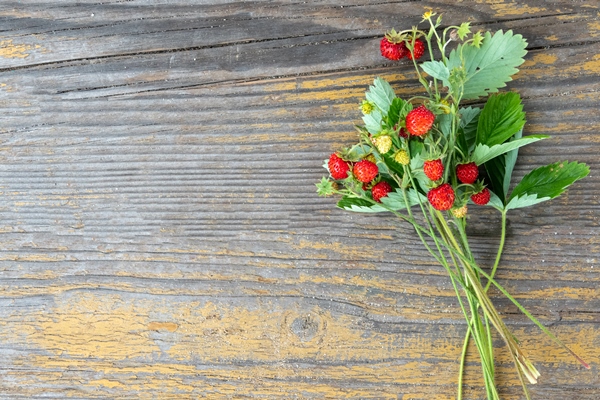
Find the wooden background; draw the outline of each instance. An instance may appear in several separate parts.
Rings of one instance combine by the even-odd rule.
[[[0,7],[0,393],[2,399],[70,398],[81,399],[453,399],[465,324],[446,275],[427,254],[412,231],[389,216],[352,214],[336,209],[334,199],[317,197],[314,184],[323,176],[322,162],[332,151],[356,141],[353,124],[360,122],[359,102],[375,75],[387,78],[404,97],[422,93],[408,62],[389,63],[378,54],[379,37],[389,28],[405,29],[417,23],[428,6],[442,13],[448,25],[470,20],[476,29],[512,29],[529,39],[527,61],[509,88],[521,92],[529,118],[525,134],[551,134],[553,138],[523,149],[515,173],[520,176],[537,166],[565,159],[587,162],[593,172],[558,200],[511,213],[506,252],[498,276],[513,295],[593,366],[588,372],[550,341],[497,292],[494,300],[543,376],[531,389],[534,399],[599,399],[600,317],[600,160],[598,95],[600,88],[600,6],[597,1],[543,0],[410,1],[360,0],[275,1],[193,0],[20,1],[2,0]],[[470,217],[472,241],[483,264],[489,263],[498,240],[498,214],[481,208]],[[523,398],[509,358],[498,339],[496,356],[503,399]],[[471,356],[465,388],[467,399],[484,398],[479,366]]]

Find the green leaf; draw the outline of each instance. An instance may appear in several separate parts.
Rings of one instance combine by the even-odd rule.
[[[372,134],[376,134],[380,132],[382,128],[382,120],[383,116],[379,110],[373,110],[370,114],[364,115],[362,118],[366,128],[368,132]]]
[[[479,116],[476,139],[476,143],[491,146],[504,143],[516,133],[521,130],[525,123],[525,115],[519,94],[514,92],[507,92],[505,93],[490,96]]]
[[[465,129],[470,128],[468,129],[472,130],[475,134],[478,120],[481,110],[480,108],[476,107],[468,106],[470,107],[459,109],[460,119],[460,128]]]
[[[428,61],[421,63],[421,69],[429,75],[434,78],[446,81],[450,78],[450,72],[447,66],[441,61]]]
[[[354,197],[344,196],[338,201],[337,206],[340,208],[350,211],[356,212],[371,213],[384,212],[388,210],[381,206],[372,204],[373,203],[367,200]]]
[[[451,135],[452,133],[452,122],[453,118],[451,114],[441,114],[436,117],[437,119],[437,124],[438,128],[446,138]]]
[[[501,29],[492,36],[489,32],[485,33],[481,46],[466,44],[461,44],[449,54],[447,69],[451,71],[458,67],[464,67],[466,74],[464,85],[463,99],[473,99],[497,92],[499,88],[505,87],[507,82],[511,80],[511,76],[518,72],[517,67],[523,63],[527,44],[526,40],[520,35],[513,35],[512,31],[503,32]],[[449,82],[445,81],[446,86],[450,86]]]
[[[568,186],[588,175],[589,171],[589,167],[583,163],[563,161],[537,168],[525,175],[519,184],[513,189],[508,203],[505,209],[511,209],[528,206],[534,204],[557,197],[565,191]]]
[[[381,202],[391,209],[396,210],[406,209],[406,203],[401,189],[396,189],[396,191],[390,193],[385,197],[381,198]],[[421,202],[427,201],[427,198],[413,189],[407,189],[407,196],[409,208],[419,204]]]
[[[353,146],[347,150],[343,153],[345,159],[349,161],[358,161],[363,158],[371,152],[371,148],[366,144],[358,143]],[[325,160],[325,165],[327,164],[328,160]]]
[[[481,110],[480,108],[476,107],[468,107],[466,108],[462,108],[459,110],[460,116],[460,123],[459,128],[462,129],[463,135],[460,136],[464,138],[465,146],[460,149],[465,152],[469,152],[475,145],[475,139],[477,131],[478,120]]]
[[[381,199],[382,203],[385,207],[381,205],[373,203],[367,200],[353,197],[345,196],[338,202],[337,206],[341,208],[349,211],[367,213],[375,213],[389,211],[389,209],[396,211],[406,209],[406,204],[404,200],[404,196],[401,189],[396,189],[395,191],[390,193]],[[407,192],[407,196],[410,208],[411,207],[419,204],[419,201],[423,202],[426,201],[426,197],[413,189],[409,189]]]
[[[517,159],[518,153],[518,149],[514,149],[506,154],[504,158],[504,172],[502,185],[503,199],[505,199],[508,194],[509,189],[513,171]],[[513,140],[522,138],[522,129],[514,135]]]
[[[505,171],[507,170],[506,165],[506,155],[501,155],[488,161],[484,164],[488,177],[489,186],[490,190],[496,194],[499,198],[502,204],[506,204],[507,191],[504,188],[504,183],[506,179]]]
[[[539,197],[535,194],[524,194],[524,195],[517,197],[511,199],[505,207],[506,210],[528,207],[551,199],[550,197]]]
[[[502,212],[504,208],[504,204],[502,200],[492,191],[490,191],[490,200],[487,205],[492,207]]]
[[[514,149],[484,163],[487,171],[491,190],[498,194],[503,204],[506,204],[506,200],[509,188],[513,170],[517,157],[518,149]],[[519,140],[522,136],[522,128],[513,136],[512,140]]]
[[[401,178],[404,174],[404,170],[403,165],[395,161],[394,156],[393,154],[385,154],[381,156],[383,160],[383,161],[391,175],[392,172]]]
[[[369,87],[369,89],[366,93],[366,98],[371,102],[377,105],[383,114],[387,114],[388,111],[392,103],[394,98],[396,98],[395,92],[389,83],[380,77],[376,77],[373,85]]]
[[[490,160],[508,152],[523,146],[550,137],[546,135],[532,135],[525,138],[511,140],[502,144],[495,145],[491,147],[483,144],[478,144],[471,155],[471,158],[478,166]]]
[[[387,119],[387,123],[389,128],[393,128],[400,120],[405,117],[408,112],[412,109],[412,105],[404,100],[400,98],[394,98],[388,112]]]
[[[429,178],[425,174],[423,170],[424,160],[425,162],[426,153],[425,148],[423,142],[413,141],[410,141],[410,152],[411,156],[410,167],[411,172],[416,184],[417,189],[426,188],[431,182]]]
[[[510,137],[520,139],[525,121],[525,115],[523,111],[520,96],[516,93],[509,92],[490,96],[479,117],[475,142],[490,147],[504,144]],[[509,156],[500,155],[486,161],[485,166],[488,175],[491,188],[505,204],[513,168],[516,160],[516,153]]]

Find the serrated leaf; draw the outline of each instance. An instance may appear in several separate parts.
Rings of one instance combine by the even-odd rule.
[[[525,121],[525,115],[519,94],[514,92],[507,92],[490,96],[479,116],[476,139],[476,144],[484,144],[488,146],[492,146],[503,143],[509,139],[516,133],[523,128]]]
[[[520,96],[516,93],[509,92],[490,96],[483,109],[479,117],[476,137],[475,142],[492,147],[496,145],[503,144],[511,138],[521,138],[522,134],[522,130],[525,122],[525,114],[522,109]],[[516,158],[500,155],[485,162],[485,167],[488,174],[491,188],[505,204],[512,172]]]
[[[491,147],[483,144],[478,144],[471,155],[471,158],[478,166],[490,160],[508,152],[523,146],[550,137],[546,135],[532,135],[524,138],[512,140],[502,144],[495,145]]]
[[[437,124],[439,129],[446,138],[452,134],[452,126],[453,118],[451,114],[442,114],[437,116]]]
[[[351,161],[357,161],[363,158],[370,153],[371,149],[369,146],[361,143],[356,144],[346,151],[344,155],[346,160]],[[329,160],[325,160],[326,165]]]
[[[381,202],[393,210],[397,210],[406,209],[406,203],[401,189],[396,189],[395,191],[390,193],[385,197],[381,198]],[[427,198],[413,189],[407,189],[407,196],[409,208],[419,204],[421,202],[427,201]]]
[[[504,204],[502,200],[492,191],[490,191],[490,200],[487,205],[492,207],[502,212],[504,208]]]
[[[412,141],[410,142],[411,148],[411,154],[410,169],[413,177],[416,182],[417,188],[425,188],[429,185],[431,181],[425,174],[423,170],[423,167],[425,159],[424,158],[425,150],[423,142]],[[414,142],[414,148],[412,147]]]
[[[518,72],[517,67],[523,63],[527,44],[526,40],[520,35],[514,35],[512,31],[503,32],[501,29],[492,36],[489,32],[485,33],[480,47],[467,44],[461,44],[449,54],[447,68],[451,71],[457,67],[464,66],[466,74],[462,99],[473,99],[497,92],[499,88],[505,87],[507,82],[511,80],[511,76]],[[446,86],[451,86],[446,80]]]
[[[459,111],[460,115],[460,123],[459,127],[462,131],[464,135],[461,135],[462,141],[464,138],[464,145],[461,149],[466,153],[473,149],[475,144],[475,139],[477,131],[478,120],[481,110],[480,108],[476,107],[469,107],[465,108],[461,108]]]
[[[338,202],[337,206],[341,208],[349,211],[367,213],[375,213],[389,211],[389,209],[396,211],[406,209],[406,204],[404,200],[404,196],[401,189],[397,189],[381,199],[382,202],[386,207],[371,202],[363,199],[345,196]],[[420,204],[419,201],[423,202],[426,201],[426,197],[413,189],[409,189],[407,192],[407,196],[410,207]]]
[[[372,134],[376,134],[380,132],[382,128],[382,120],[383,116],[379,110],[373,110],[370,114],[364,115],[362,118],[366,128],[368,132]]]
[[[441,61],[433,61],[429,61],[421,63],[422,70],[432,77],[438,79],[445,81],[449,79],[450,75],[450,71],[446,65]]]
[[[568,186],[588,175],[589,171],[589,167],[583,163],[563,161],[537,168],[525,175],[519,184],[513,190],[506,208],[516,208],[534,204],[557,197],[565,191]]]
[[[378,76],[374,81],[373,85],[369,87],[369,89],[366,93],[366,99],[373,103],[380,109],[383,114],[387,114],[391,104],[396,96],[394,90],[388,82]]]
[[[551,199],[550,197],[539,197],[535,194],[524,194],[520,196],[512,198],[505,207],[506,210],[528,207]]]
[[[481,111],[481,108],[475,107],[470,106],[459,110],[460,118],[460,128],[465,129],[469,128],[475,132],[476,130],[478,118]]]
[[[484,164],[488,177],[488,185],[491,191],[497,194],[503,204],[507,203],[506,202],[507,192],[504,188],[506,166],[506,155],[502,155],[488,161]]]
[[[504,162],[504,172],[502,185],[503,199],[505,199],[508,193],[512,176],[513,171],[518,155],[518,149],[514,149],[506,154],[503,158]],[[523,130],[521,129],[514,135],[513,139],[520,139],[522,136]]]
[[[518,149],[514,149],[484,163],[485,167],[488,173],[489,183],[491,190],[498,194],[502,202],[505,204],[511,180],[512,174],[518,153]],[[522,129],[515,134],[511,140],[519,140],[522,136]]]
[[[388,112],[387,119],[389,129],[392,128],[397,124],[401,118],[405,117],[409,110],[412,106],[408,107],[411,104],[402,99],[397,97],[398,98],[394,98]]]
[[[345,196],[338,201],[337,206],[345,210],[356,212],[371,213],[384,212],[389,211],[381,206],[372,204],[370,201],[358,198]]]
[[[395,161],[393,154],[392,155],[386,154],[382,155],[381,156],[383,160],[383,161],[386,165],[390,173],[392,173],[392,172],[401,178],[404,174],[404,170],[403,165]]]

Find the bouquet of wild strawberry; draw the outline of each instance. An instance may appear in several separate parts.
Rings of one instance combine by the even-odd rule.
[[[494,278],[505,243],[507,214],[509,210],[533,205],[559,196],[568,186],[590,173],[588,167],[582,163],[562,161],[536,169],[525,175],[511,190],[511,178],[519,147],[547,138],[541,135],[522,136],[525,115],[519,94],[514,92],[497,93],[524,62],[526,40],[510,31],[471,33],[469,23],[441,28],[441,18],[429,11],[423,17],[429,28],[387,32],[380,45],[382,56],[392,60],[406,58],[411,61],[427,94],[405,100],[397,97],[389,83],[378,77],[370,87],[361,106],[365,126],[357,126],[361,139],[353,146],[332,154],[325,164],[331,176],[317,184],[319,195],[341,194],[338,207],[355,212],[388,212],[413,226],[424,246],[448,273],[467,323],[467,330],[460,363],[457,398],[461,400],[464,362],[468,343],[473,340],[479,352],[486,391],[488,399],[499,399],[494,377],[495,369],[491,329],[496,330],[509,349],[525,394],[530,399],[525,381],[536,383],[539,373],[520,348],[517,340],[505,324],[486,293],[492,284],[511,301],[549,337],[572,354],[588,369],[587,364],[570,350],[512,297]],[[501,215],[500,240],[494,265],[485,269],[477,263],[470,248],[466,232],[468,210],[472,205],[494,207]],[[476,100],[489,95],[483,107],[464,106],[463,101]],[[427,50],[430,61],[416,63]]]

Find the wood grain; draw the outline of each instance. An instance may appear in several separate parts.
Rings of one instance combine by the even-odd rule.
[[[468,19],[476,29],[511,29],[527,38],[529,51],[523,68],[509,88],[521,92],[527,114],[526,134],[550,134],[552,138],[523,149],[514,173],[520,177],[532,168],[567,158],[588,163],[592,174],[558,200],[511,213],[507,246],[497,277],[519,301],[593,365],[586,371],[548,339],[496,291],[493,299],[543,376],[531,390],[534,399],[598,399],[600,346],[600,183],[598,94],[600,90],[600,7],[593,2],[523,0],[429,1],[128,1],[5,1],[0,6],[0,270],[0,398],[313,399],[453,399],[465,325],[446,274],[425,252],[411,229],[388,216],[350,214],[335,208],[335,200],[316,197],[314,184],[324,173],[322,163],[331,151],[354,142],[353,124],[360,122],[358,104],[375,75],[387,78],[403,97],[421,93],[410,65],[388,63],[378,55],[378,40],[384,30],[417,25],[425,8],[433,7],[451,24]],[[473,246],[482,264],[489,263],[498,241],[498,215],[479,209],[469,220]],[[508,355],[497,340],[498,383],[504,400],[522,398]],[[468,400],[485,397],[479,368],[472,348],[465,389]]]

